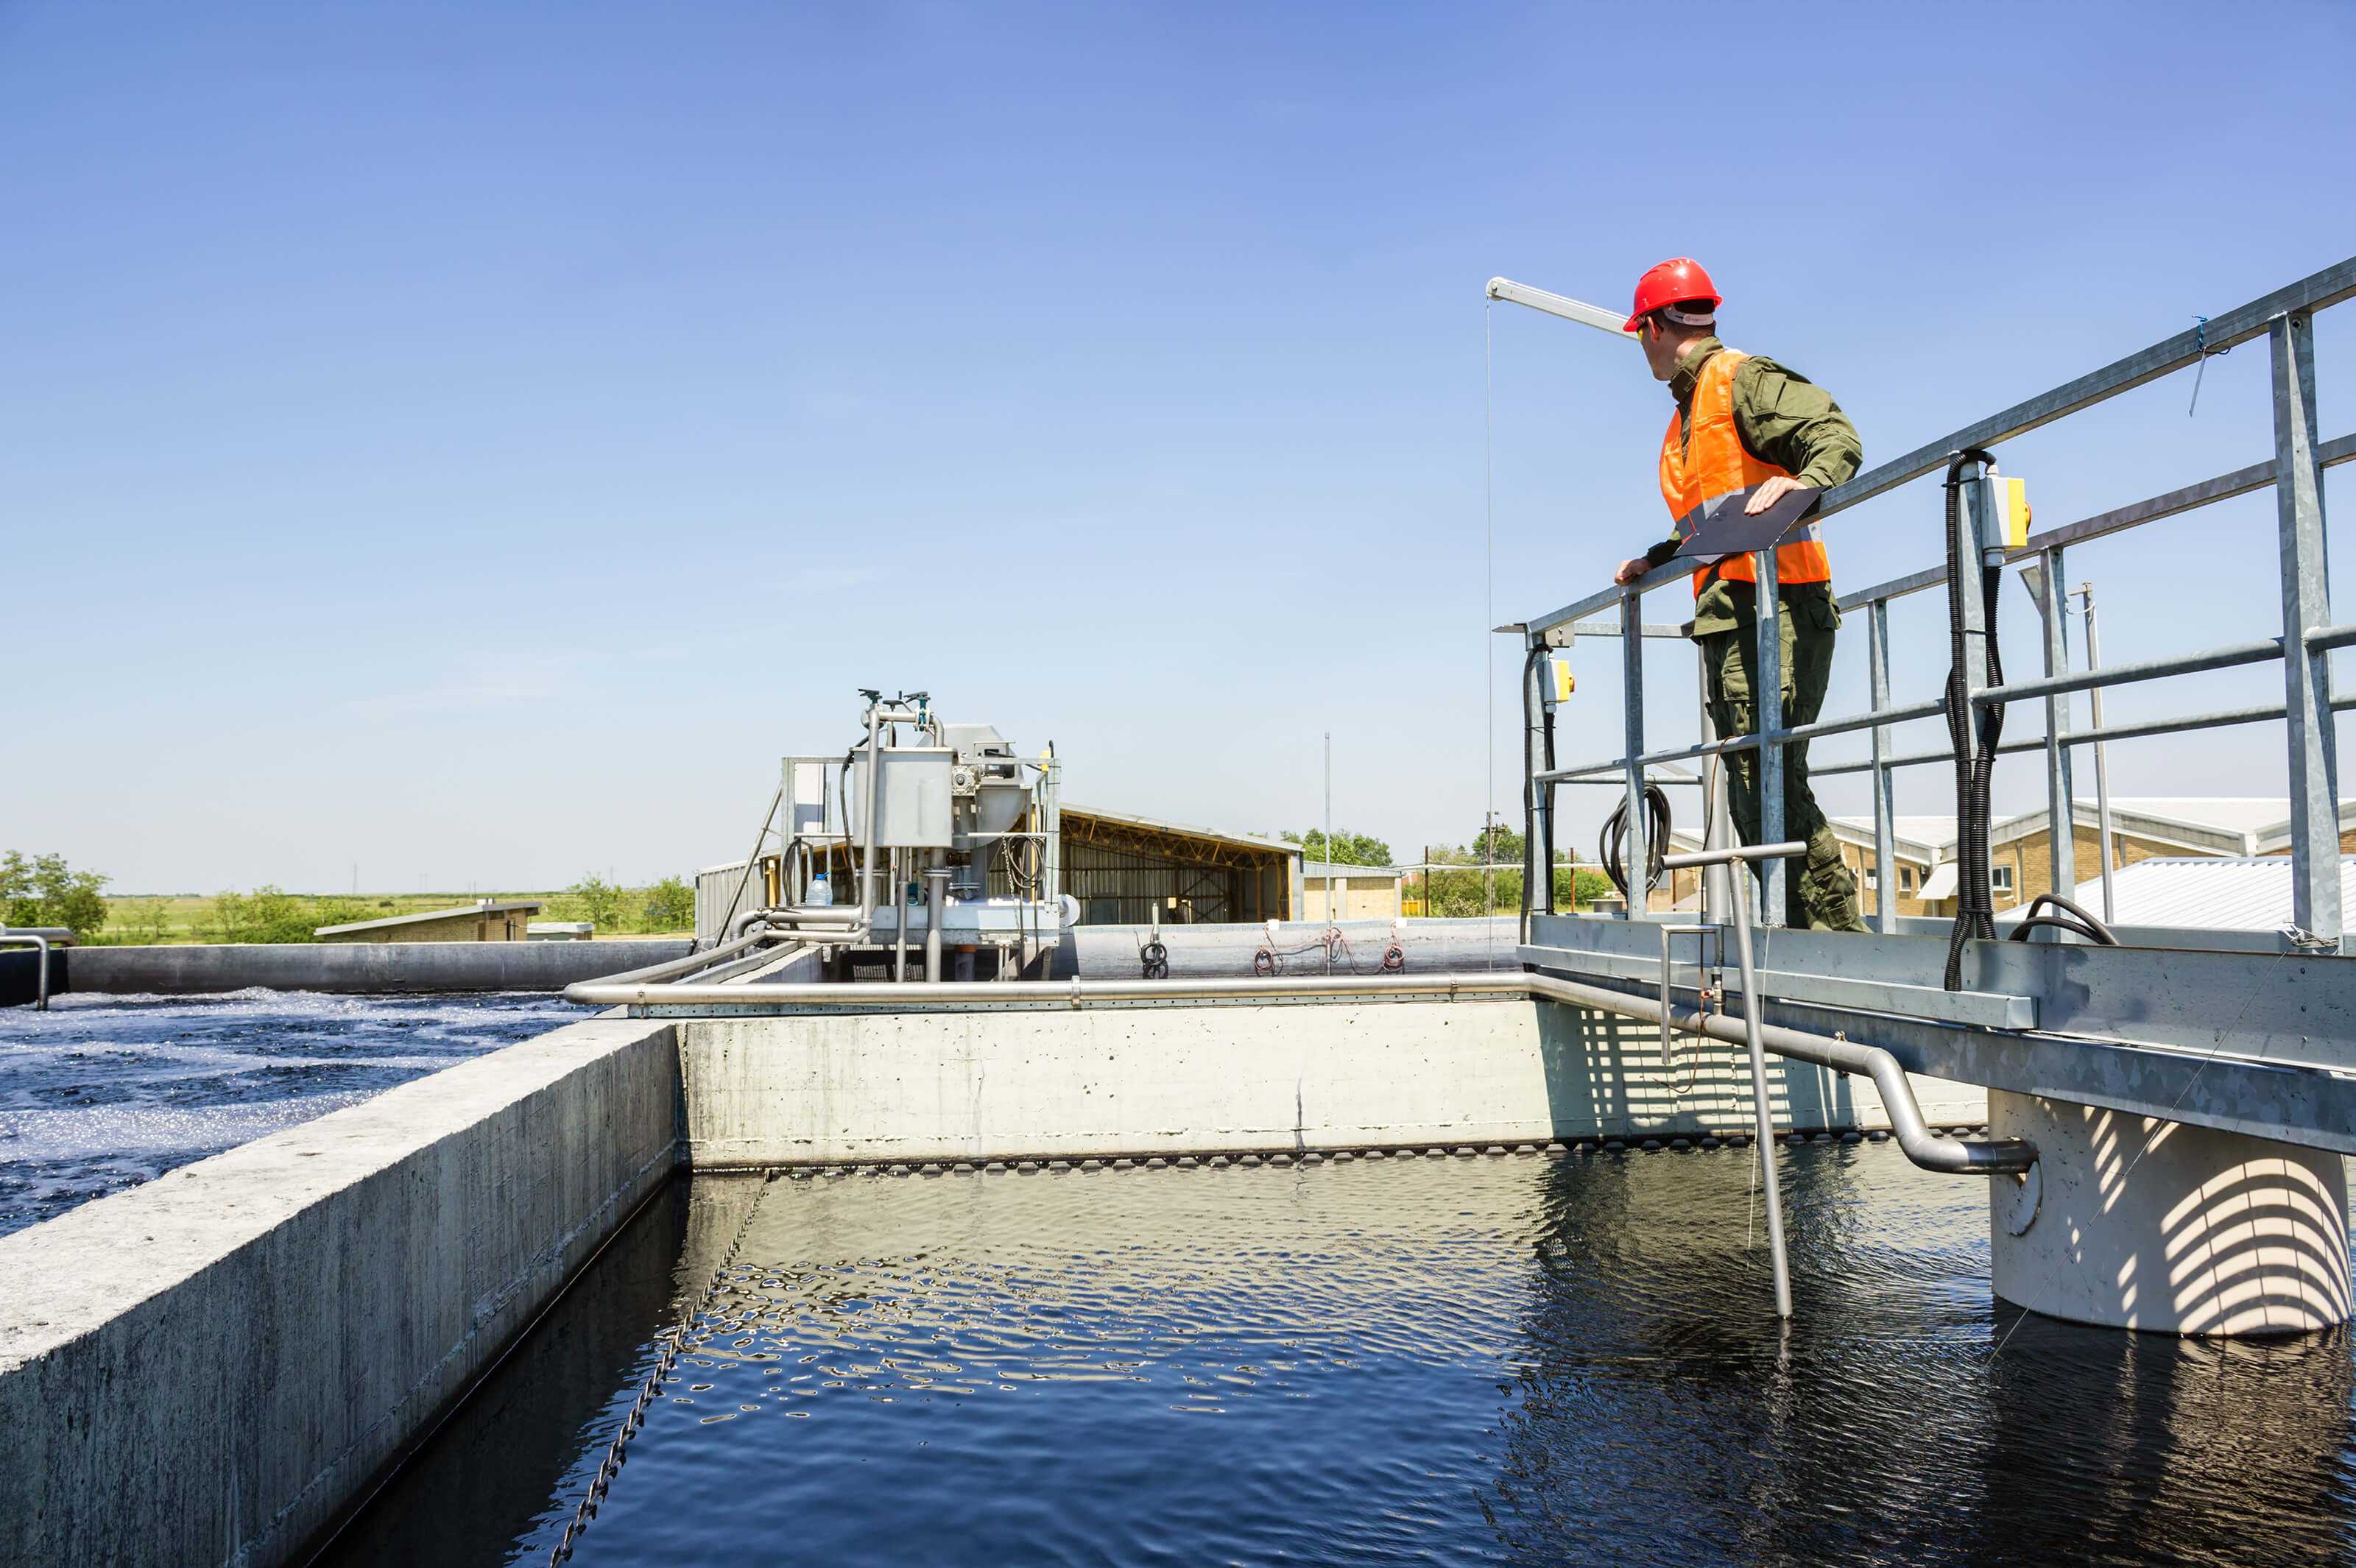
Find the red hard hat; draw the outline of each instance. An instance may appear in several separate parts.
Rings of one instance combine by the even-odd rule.
[[[1622,330],[1633,333],[1639,329],[1641,318],[1651,312],[1676,304],[1705,301],[1712,310],[1722,302],[1704,268],[1691,258],[1675,258],[1656,264],[1643,274],[1636,285],[1632,314]]]

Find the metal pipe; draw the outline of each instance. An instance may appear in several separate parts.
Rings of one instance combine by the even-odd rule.
[[[942,940],[951,873],[946,866],[946,851],[935,850],[932,854],[932,862],[926,873],[926,926],[925,947],[925,972],[927,984],[937,984],[942,981]]]
[[[1878,724],[1871,730],[1869,768],[1875,827],[1875,927],[1881,934],[1893,934],[1898,929],[1894,781],[1887,765],[1891,734],[1886,724]],[[1868,605],[1868,649],[1870,703],[1877,711],[1888,707],[1890,685],[1890,640],[1887,600],[1872,600]]]
[[[1736,846],[1664,857],[1665,867],[1675,868],[1702,866],[1730,860],[1754,861],[1786,859],[1805,854],[1808,847],[1804,841],[1785,840],[1778,843],[1746,846]]]
[[[734,1007],[773,1005],[899,1012],[993,1004],[1083,1007],[1127,1002],[1186,1000],[1281,1002],[1331,997],[1431,996],[1452,998],[1527,996],[1607,1010],[1644,1022],[1659,1022],[1658,1005],[1651,998],[1537,973],[1472,973],[1408,976],[1318,976],[1276,978],[1074,979],[1066,981],[947,981],[912,994],[869,985],[798,982],[757,987],[708,983],[652,985],[576,982],[563,991],[566,1000],[587,1006]],[[1964,1142],[1932,1137],[1898,1059],[1880,1048],[1766,1024],[1759,1035],[1767,1052],[1872,1077],[1890,1114],[1893,1134],[1912,1161],[1927,1168],[1960,1174],[2025,1170],[2036,1158],[2034,1146],[2022,1139]],[[1672,1019],[1676,1029],[1735,1043],[1747,1040],[1746,1021],[1683,1010]]]
[[[881,763],[880,729],[882,721],[880,706],[871,705],[869,715],[863,833],[860,880],[861,883],[860,923],[871,931],[878,906],[874,891],[875,861]]]
[[[2113,880],[2115,866],[2113,827],[2107,777],[2105,743],[2099,740],[2094,742],[2094,768],[2096,786],[2102,900],[2104,919],[2108,923],[2116,920]],[[2096,610],[2090,581],[2083,582],[2079,591],[2084,620],[2088,667],[2092,669],[2101,667]],[[2094,731],[2099,735],[2104,731],[2103,690],[2099,686],[2090,691],[2091,716]]]
[[[1681,934],[1707,935],[1717,932],[1718,926],[1708,923],[1676,925],[1664,923],[1661,928],[1661,972],[1659,987],[1660,1042],[1664,1071],[1674,1071],[1672,1014],[1672,940]],[[1706,944],[1697,944],[1697,974],[1705,967]]]
[[[1983,707],[2029,699],[2263,662],[2281,657],[2284,639],[2276,637],[2242,644],[2230,645],[2193,654],[2147,660],[2094,670],[1976,688],[1971,694],[1973,704]]]
[[[1765,1203],[1775,1306],[1778,1318],[1788,1319],[1792,1315],[1788,1261],[1780,1201],[1779,1177],[1773,1156],[1774,1137],[1771,1101],[1764,1060],[1763,1007],[1755,978],[1748,886],[1740,889],[1733,901],[1738,962],[1744,998],[1744,1037],[1753,1093],[1757,1153]],[[1661,1012],[1665,1030],[1672,1010],[1665,1003]]]
[[[599,977],[596,984],[648,983],[664,981],[717,965],[734,954],[750,948],[770,937],[766,933],[746,932],[728,938],[711,948],[647,966]],[[757,920],[760,911],[747,912],[747,916]]]
[[[1787,760],[1774,734],[1783,728],[1781,629],[1783,616],[1780,598],[1778,547],[1754,553],[1755,594],[1753,675],[1751,683],[1755,728],[1762,741],[1753,763],[1760,837],[1768,841],[1781,840],[1784,830],[1784,778]],[[1787,869],[1783,856],[1758,860],[1760,909],[1762,923],[1771,928],[1787,924]],[[1747,900],[1751,890],[1740,879],[1735,891],[1738,901]]]
[[[2045,698],[2045,754],[2049,814],[2048,850],[2049,891],[2063,899],[2077,897],[2072,757],[2068,738],[2072,720],[2070,694],[2057,692]],[[2048,677],[2069,673],[2066,631],[2067,599],[2062,586],[2063,551],[2058,545],[2043,553],[2040,570],[2031,581],[2037,585],[2034,597],[2040,615],[2044,670]],[[2053,935],[2050,930],[2031,935]]]
[[[1935,717],[1944,712],[1944,701],[1928,699],[1894,708],[1878,708],[1860,713],[1772,731],[1728,737],[1690,746],[1666,749],[1641,755],[1634,761],[1647,767],[1757,749],[1771,741],[1783,744],[1817,739],[1918,719]],[[1537,775],[1543,782],[1590,783],[1589,775],[1619,773],[1630,764],[1625,758],[1543,772]]]
[[[37,1010],[47,1010],[49,1003],[48,988],[50,940],[46,936],[30,932],[10,932],[0,929],[0,944],[28,944],[37,948]]]
[[[906,920],[908,905],[904,856],[913,859],[913,852],[894,848],[889,854],[891,895],[894,914],[894,981],[904,984],[907,978],[907,939]]]

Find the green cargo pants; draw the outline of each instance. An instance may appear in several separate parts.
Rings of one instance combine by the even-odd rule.
[[[1809,847],[1804,867],[1786,862],[1786,923],[1793,928],[1864,932],[1855,881],[1809,784],[1806,741],[1783,747],[1783,839],[1806,841]],[[1826,689],[1839,616],[1828,594],[1819,593],[1781,606],[1782,724],[1786,728],[1811,723],[1819,716]],[[1712,720],[1721,738],[1757,731],[1754,699],[1755,627],[1748,623],[1737,629],[1698,635]],[[1760,843],[1759,752],[1753,750],[1727,755],[1729,810],[1737,834],[1743,844]]]

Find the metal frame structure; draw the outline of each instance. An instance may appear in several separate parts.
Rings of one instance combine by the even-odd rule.
[[[2322,469],[2356,459],[2356,434],[2318,440],[2311,316],[2356,294],[2356,259],[2348,260],[1864,473],[1824,496],[1818,517],[1828,517],[1947,466],[1954,453],[1995,445],[2264,335],[2269,341],[2276,445],[2272,459],[2034,535],[2018,549],[2004,546],[1987,506],[1977,462],[1962,465],[1970,504],[1961,559],[2007,566],[2037,561],[2050,588],[2041,598],[2045,674],[1995,685],[1967,665],[1973,707],[2042,699],[2049,720],[2043,736],[2002,743],[1999,755],[2039,751],[2046,756],[2052,888],[2067,896],[2075,881],[2070,763],[2074,748],[2104,741],[2276,720],[2286,722],[2296,944],[2351,952],[2351,934],[2341,930],[2335,712],[2356,705],[2330,689],[2329,652],[2356,644],[2356,624],[2331,623],[2324,544]],[[2276,491],[2282,635],[2071,674],[2066,667],[2062,592],[2065,548],[2269,487]],[[1944,712],[1940,699],[1892,704],[1889,689],[1889,603],[1947,581],[1938,566],[1840,597],[1842,611],[1866,611],[1871,706],[1865,712],[1786,728],[1782,721],[1776,618],[1760,617],[1755,681],[1761,732],[1646,752],[1641,640],[1622,636],[1624,752],[1615,760],[1530,771],[1526,794],[1533,829],[1552,814],[1555,785],[1607,782],[1623,787],[1628,798],[1627,855],[1633,881],[1647,853],[1641,797],[1647,783],[1694,782],[1653,773],[1661,764],[1758,749],[1762,840],[1783,838],[1783,751],[1788,744],[1869,729],[1869,757],[1812,768],[1820,776],[1869,772],[1874,807],[1878,930],[1897,933],[1891,771],[1953,759],[1947,748],[1894,753],[1889,727]],[[2069,731],[2063,721],[2068,693],[2267,661],[2283,662],[2283,702]],[[1500,632],[1521,635],[1528,650],[1568,646],[1578,635],[1677,635],[1677,629],[1644,624],[1643,595],[1687,577],[1687,568],[1674,563]],[[1770,927],[1783,923],[1783,862],[1767,861],[1760,921]],[[1773,549],[1754,555],[1762,599],[1775,592]],[[1494,280],[1490,296],[1522,304],[1526,287]],[[1967,624],[1979,618],[1976,594],[1958,594]],[[1987,627],[1965,624],[1966,645],[1984,647]],[[1617,606],[1616,623],[1588,619]]]

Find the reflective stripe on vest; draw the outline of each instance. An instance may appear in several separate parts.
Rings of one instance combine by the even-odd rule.
[[[1734,376],[1747,355],[1723,348],[1706,361],[1698,375],[1687,420],[1690,431],[1681,442],[1679,414],[1671,411],[1660,459],[1660,484],[1678,538],[1687,538],[1726,505],[1742,505],[1754,489],[1772,476],[1789,476],[1786,470],[1753,456],[1740,441],[1733,404]],[[1777,575],[1782,583],[1829,581],[1829,562],[1818,523],[1811,518],[1777,549]],[[1747,554],[1693,558],[1701,563],[1692,579],[1697,598],[1713,574],[1732,581],[1755,581],[1754,560]]]

